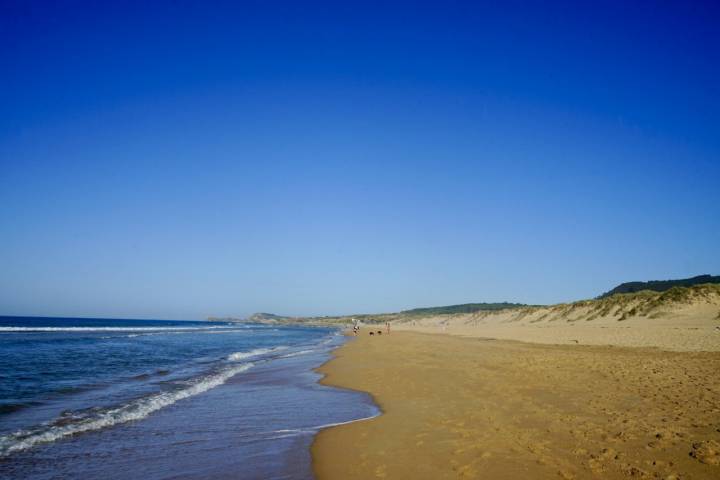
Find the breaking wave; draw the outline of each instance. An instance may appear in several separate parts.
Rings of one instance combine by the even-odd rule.
[[[236,352],[231,354],[226,358],[230,361],[237,361],[270,353],[288,348],[289,347],[283,346],[277,346],[279,347],[267,348],[259,348],[244,352]]]
[[[199,378],[183,389],[156,394],[138,399],[121,406],[99,412],[67,414],[57,418],[51,422],[26,430],[21,430],[8,435],[0,436],[0,457],[6,456],[12,453],[28,449],[39,444],[52,442],[61,438],[85,432],[97,430],[119,424],[142,419],[154,412],[173,404],[180,400],[197,395],[223,384],[232,377],[251,368],[254,363],[246,363],[238,366],[231,367],[214,374]]]
[[[289,353],[281,356],[280,358],[289,358],[308,354],[315,353],[318,351],[316,350],[300,350],[300,351]]]
[[[213,326],[191,327],[28,327],[4,326],[0,328],[0,332],[161,332],[184,331],[223,330],[238,328],[231,326]]]

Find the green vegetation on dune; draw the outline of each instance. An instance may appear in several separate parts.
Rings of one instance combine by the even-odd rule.
[[[630,293],[618,293],[611,296],[603,297],[593,300],[587,300],[576,302],[570,305],[589,307],[585,321],[609,315],[619,317],[620,321],[636,316],[648,316],[652,318],[662,317],[670,309],[677,306],[703,302],[716,303],[720,297],[720,284],[714,283],[694,285],[688,287],[676,286],[664,291],[643,290]]]
[[[494,311],[515,308],[527,307],[529,305],[517,303],[501,302],[499,303],[473,303],[435,307],[417,308],[400,312],[405,315],[443,315],[448,314],[471,313],[482,311]]]
[[[640,281],[629,282],[623,283],[598,297],[600,299],[609,297],[616,294],[623,293],[634,293],[646,290],[658,292],[664,292],[676,287],[688,287],[701,284],[720,284],[720,276],[704,275],[700,275],[695,277],[685,279],[653,281],[644,282]]]

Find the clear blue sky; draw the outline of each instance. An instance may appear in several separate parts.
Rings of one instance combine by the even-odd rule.
[[[715,2],[478,2],[187,2],[4,2],[0,18],[0,314],[101,316],[190,319],[264,311],[301,315],[391,311],[413,307],[484,301],[551,303],[595,296],[623,281],[674,278],[720,271],[720,9]]]

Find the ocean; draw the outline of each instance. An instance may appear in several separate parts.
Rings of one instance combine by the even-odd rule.
[[[324,427],[374,416],[379,411],[366,394],[318,385],[319,375],[312,370],[329,359],[330,352],[346,340],[337,330],[329,328],[183,321],[0,317],[0,478],[33,479],[103,478],[108,479],[312,479],[309,447],[315,433]]]

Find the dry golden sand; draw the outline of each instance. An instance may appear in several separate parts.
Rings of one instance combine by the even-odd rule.
[[[370,392],[385,413],[377,418],[324,430],[317,436],[311,452],[318,479],[433,479],[456,478],[514,479],[531,478],[720,478],[720,352],[670,352],[653,349],[592,346],[545,345],[411,332],[369,337],[366,328],[361,336],[337,350],[335,358],[321,368],[327,384]]]

